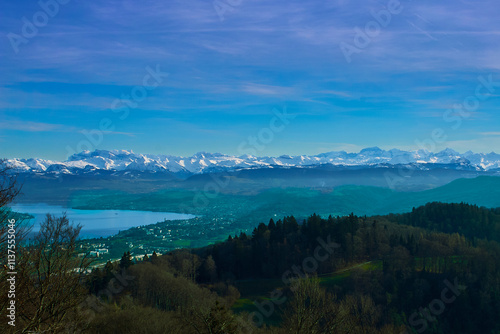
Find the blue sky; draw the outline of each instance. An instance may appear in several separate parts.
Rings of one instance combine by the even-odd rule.
[[[45,10],[36,1],[6,0],[0,6],[0,157],[64,159],[72,152],[81,149],[125,149],[140,153],[188,155],[201,151],[241,154],[241,147],[252,146],[249,136],[257,138],[257,155],[314,154],[335,150],[357,151],[365,147],[417,149],[421,146],[434,151],[447,147],[463,152],[469,150],[480,152],[500,151],[500,7],[497,0],[469,1],[450,0],[376,1],[325,1],[195,0],[95,1],[65,0]],[[277,109],[293,115],[283,124],[274,120]],[[150,73],[158,70],[162,73],[156,82]],[[37,32],[29,29],[35,19]],[[373,17],[380,13],[380,24]]]

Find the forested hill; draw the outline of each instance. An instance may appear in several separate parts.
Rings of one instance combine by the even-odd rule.
[[[488,209],[466,204],[429,203],[406,214],[368,217],[353,215],[323,218],[315,214],[301,221],[291,216],[259,224],[250,235],[243,233],[229,237],[226,241],[198,249],[181,249],[159,256],[155,254],[133,262],[130,252],[125,253],[120,262],[109,262],[101,269],[96,268],[85,277],[87,294],[80,294],[76,298],[92,302],[95,307],[84,301],[84,310],[95,310],[92,317],[86,317],[77,325],[86,327],[88,333],[170,333],[174,334],[197,333],[263,334],[316,333],[390,334],[417,333],[439,334],[480,333],[500,333],[500,244],[497,240],[500,209]],[[73,319],[79,319],[79,308],[69,312]],[[54,320],[50,319],[38,327],[47,328]]]
[[[421,227],[430,230],[448,233],[459,233],[469,238],[483,238],[500,242],[500,208],[490,209],[462,203],[458,204],[454,203],[449,204],[445,203],[433,202],[417,208],[413,208],[412,212],[398,215],[388,215],[387,218],[400,224]]]
[[[275,222],[272,218],[268,224],[261,223],[255,228],[250,236],[243,233],[230,238],[225,242],[201,249],[213,257],[217,264],[218,274],[228,278],[245,279],[259,277],[278,277],[284,270],[303,258],[314,255],[313,253],[318,244],[318,238],[330,238],[339,245],[339,249],[335,251],[337,260],[342,259],[341,263],[320,264],[317,271],[321,273],[333,271],[354,260],[373,259],[381,259],[388,249],[398,245],[406,247],[412,256],[421,256],[425,245],[430,246],[424,240],[444,232],[450,237],[473,242],[479,239],[499,241],[498,237],[500,228],[500,208],[489,209],[463,203],[453,204],[433,202],[414,209],[409,213],[404,214],[369,217],[359,217],[353,214],[347,216],[322,218],[315,214],[299,223],[292,215]],[[437,247],[446,247],[444,238],[441,242],[436,240],[430,242]]]

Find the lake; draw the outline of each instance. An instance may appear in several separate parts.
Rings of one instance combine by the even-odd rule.
[[[32,232],[39,232],[40,224],[46,218],[46,214],[49,213],[58,217],[65,212],[71,223],[77,224],[81,224],[83,227],[80,233],[80,238],[94,238],[110,236],[116,234],[121,230],[125,230],[134,227],[152,224],[166,220],[181,220],[195,218],[195,215],[165,212],[135,211],[131,210],[80,210],[67,208],[62,206],[43,204],[13,204],[10,208],[14,211],[22,213],[28,213],[35,217],[30,223],[34,225]]]

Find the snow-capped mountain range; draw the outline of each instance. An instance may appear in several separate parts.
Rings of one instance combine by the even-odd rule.
[[[455,169],[471,169],[480,171],[491,170],[500,170],[500,154],[492,153],[474,153],[470,151],[461,154],[451,149],[446,149],[436,154],[425,150],[409,151],[403,151],[398,149],[384,150],[377,147],[363,149],[358,153],[348,153],[344,151],[331,152],[310,156],[305,155],[295,156],[283,155],[279,157],[233,156],[217,153],[200,152],[190,157],[163,155],[139,154],[124,150],[118,150],[108,151],[104,150],[86,151],[70,156],[67,161],[55,161],[39,159],[11,159],[7,161],[16,172],[35,173],[62,173],[66,174],[85,173],[90,173],[97,170],[118,171],[135,171],[166,172],[188,174],[199,174],[217,171],[225,171],[248,168],[303,167],[312,167],[322,165],[353,166],[363,166],[412,165],[424,168],[447,165]]]

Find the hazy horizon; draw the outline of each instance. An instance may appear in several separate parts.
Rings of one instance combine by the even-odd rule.
[[[326,152],[322,152],[314,154],[306,154],[308,153],[294,155],[285,153],[278,155],[255,155],[256,158],[290,156],[294,157],[305,156],[313,156],[337,152],[344,152],[348,154],[360,154],[363,150],[380,149],[383,151],[399,150],[405,152],[413,153],[422,150],[432,154],[437,154],[447,150],[453,150],[449,147],[439,150],[430,151],[426,149],[421,149],[419,148],[411,150],[400,149],[395,147],[387,149],[378,146],[364,147],[357,151],[339,150],[335,150]],[[91,151],[87,150],[75,153],[77,154],[86,153],[92,153],[96,151],[106,151],[116,153],[125,152],[138,155],[155,156],[171,156],[189,158],[201,154],[208,154],[239,157],[247,155],[245,154],[230,154],[222,152],[216,152],[198,151],[191,154],[181,155],[175,155],[167,153],[159,153],[137,152],[133,150],[121,149],[96,149]],[[37,159],[57,161],[66,161],[69,157],[62,160],[60,159],[51,159],[40,156],[35,156],[23,157],[15,156],[13,157],[5,157],[8,159]],[[475,154],[498,154],[494,151],[486,152],[476,152],[471,150],[460,152],[455,150],[454,151],[461,155],[471,152]]]

